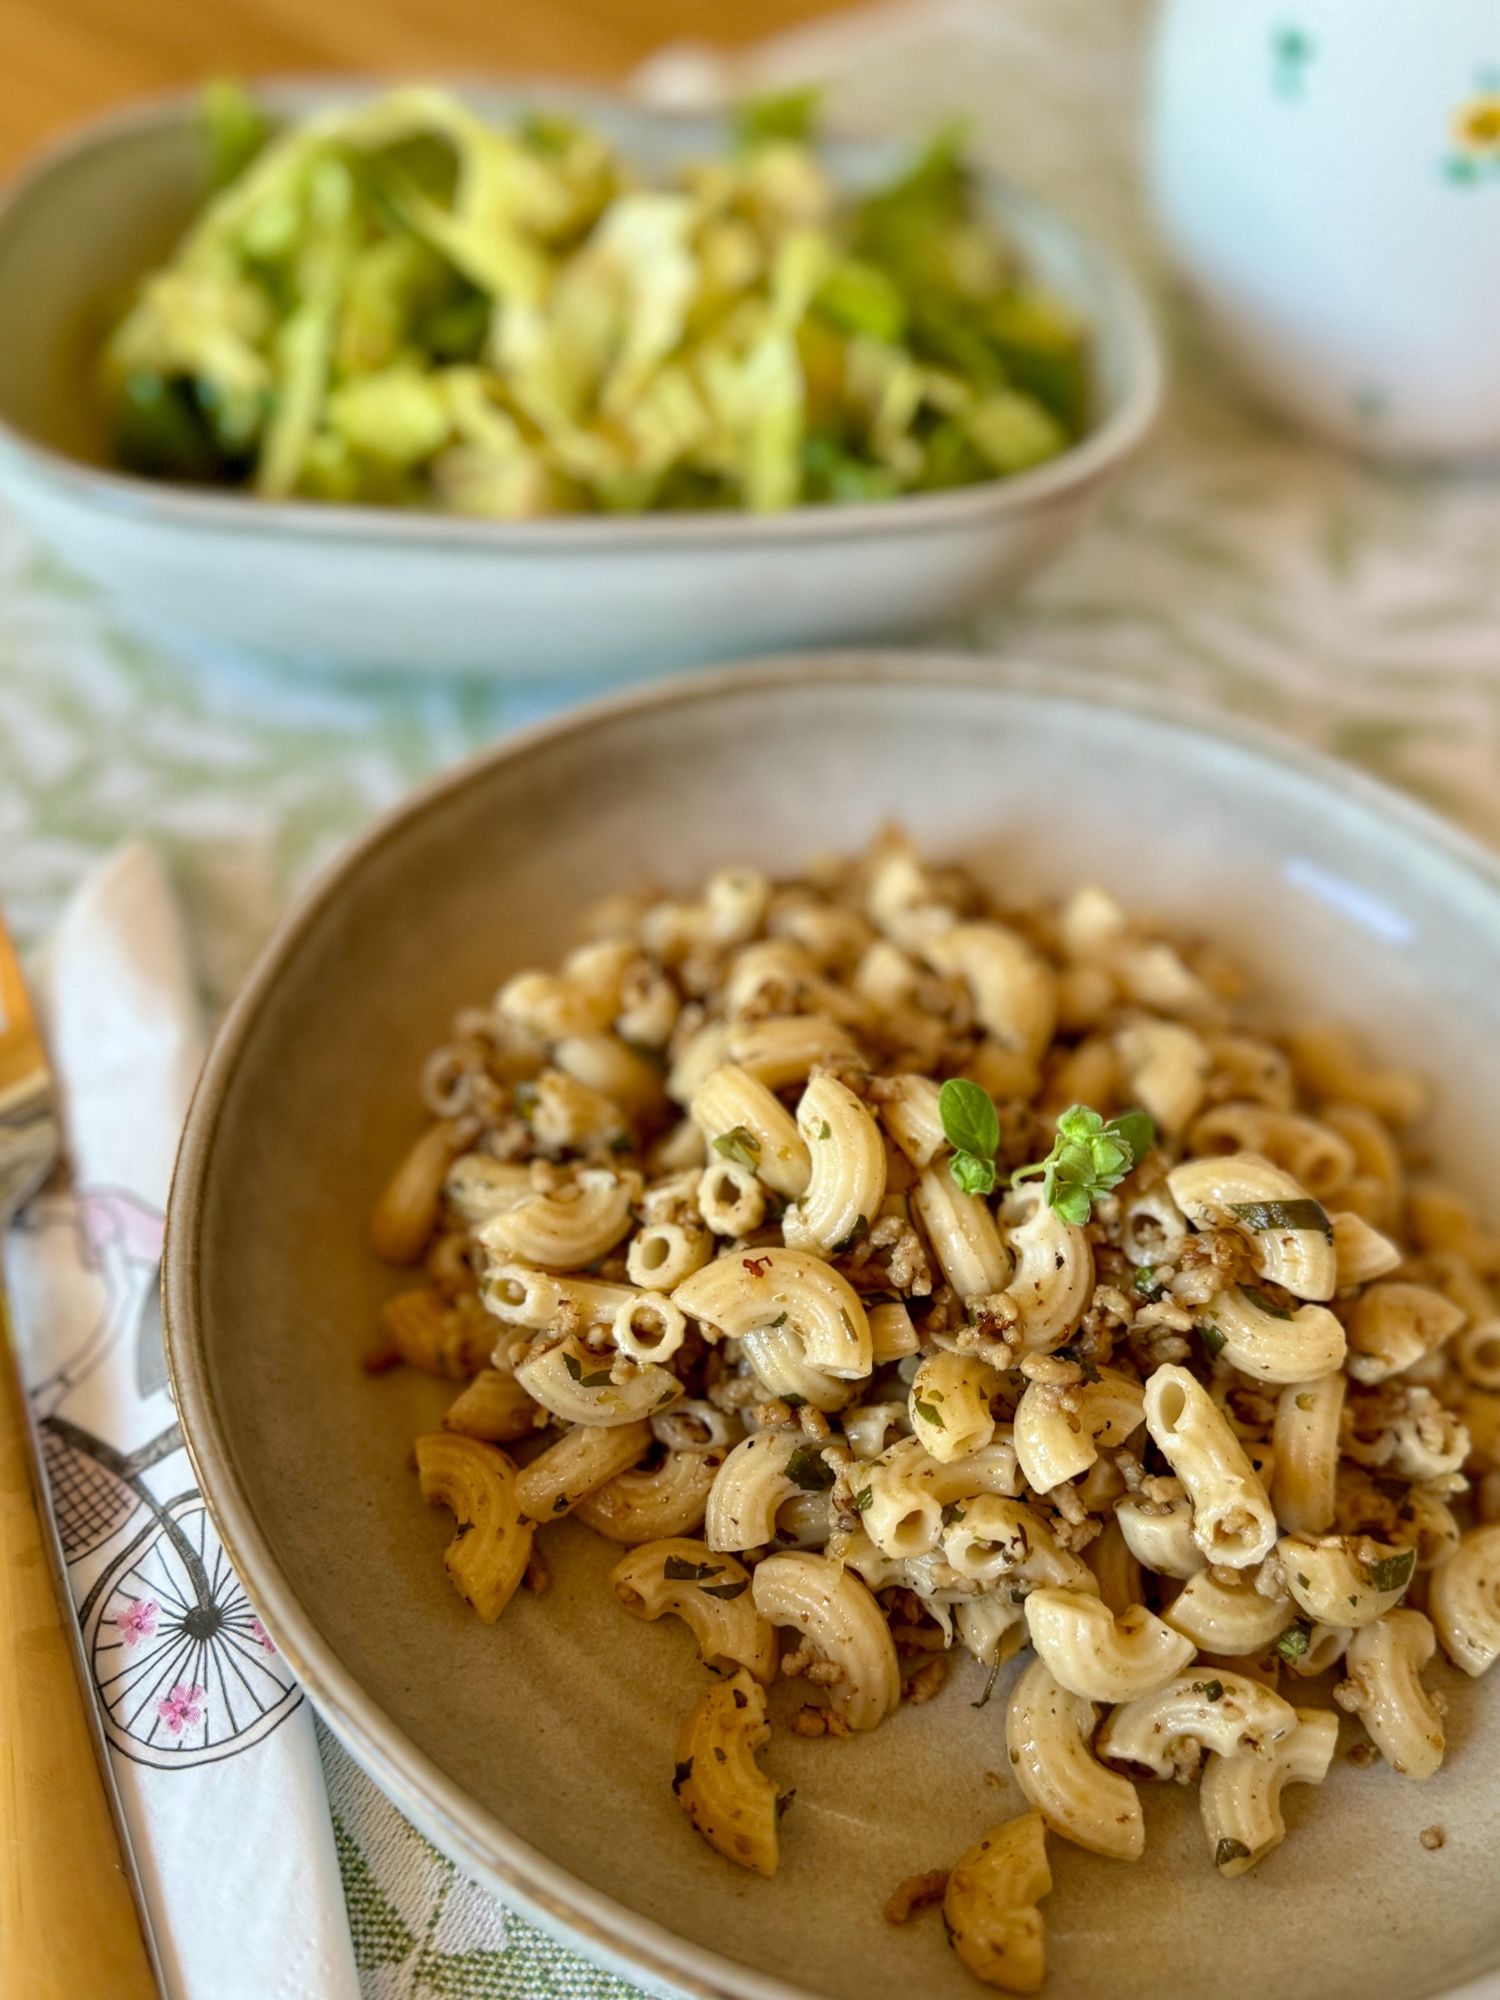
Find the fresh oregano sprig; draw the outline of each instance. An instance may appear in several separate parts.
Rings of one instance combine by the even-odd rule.
[[[1012,1175],[1012,1185],[1040,1177],[1043,1182],[1043,1198],[1062,1221],[1080,1227],[1088,1222],[1094,1200],[1119,1184],[1155,1142],[1154,1124],[1146,1112],[1132,1109],[1106,1121],[1100,1113],[1084,1105],[1073,1105],[1059,1117],[1054,1145],[1045,1159],[1019,1169]]]

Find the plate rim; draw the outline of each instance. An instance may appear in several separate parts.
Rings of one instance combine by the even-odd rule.
[[[1407,840],[1455,865],[1493,898],[1500,919],[1500,854],[1414,798],[1346,763],[1264,726],[1168,691],[1106,674],[984,654],[874,648],[763,656],[715,669],[660,679],[600,697],[507,734],[417,787],[344,846],[291,901],[227,1011],[209,1050],[190,1103],[169,1191],[162,1265],[163,1328],[171,1390],[193,1472],[226,1551],[318,1715],[387,1797],[459,1866],[566,1945],[628,1977],[646,1976],[702,2000],[827,2000],[826,1994],[755,1970],[680,1935],[588,1885],[515,1834],[428,1758],[343,1665],[274,1557],[238,1477],[202,1342],[197,1245],[221,1108],[250,1035],[286,961],[350,879],[414,822],[498,769],[569,739],[580,741],[621,718],[745,697],[770,698],[780,688],[948,685],[1110,710],[1249,753],[1382,817]],[[1449,2000],[1490,2000],[1500,1992],[1500,1965],[1449,1991]]]

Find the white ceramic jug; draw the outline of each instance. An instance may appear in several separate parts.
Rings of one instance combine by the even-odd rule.
[[[1500,0],[1162,0],[1154,62],[1150,147],[1155,203],[1168,244],[1221,345],[1262,400],[1347,443],[1393,457],[1474,460],[1500,457]]]

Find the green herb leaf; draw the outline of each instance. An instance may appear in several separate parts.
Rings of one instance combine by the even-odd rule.
[[[806,1492],[824,1492],[832,1487],[835,1477],[833,1470],[825,1463],[818,1450],[808,1444],[798,1445],[789,1458],[785,1469],[786,1477]]]
[[[957,1152],[992,1158],[1000,1143],[1000,1127],[997,1109],[988,1092],[979,1085],[965,1079],[950,1079],[941,1086],[939,1094],[939,1113],[946,1138]]]
[[[998,1183],[999,1175],[993,1161],[981,1159],[967,1153],[953,1154],[950,1164],[950,1173],[956,1184],[967,1194],[985,1196],[993,1192]]]
[[[940,1430],[947,1430],[942,1414],[932,1401],[915,1400],[913,1407],[916,1413],[920,1418],[931,1426]]]
[[[1404,1589],[1413,1574],[1416,1558],[1416,1549],[1410,1548],[1394,1555],[1376,1560],[1366,1566],[1368,1576],[1373,1588],[1382,1593]]]
[[[1210,1704],[1214,1704],[1222,1700],[1225,1691],[1222,1682],[1217,1679],[1212,1679],[1205,1682],[1193,1683],[1194,1691],[1201,1692]]]
[[[753,1173],[758,1172],[761,1154],[760,1141],[742,1124],[713,1139],[713,1150],[723,1157]]]
[[[1244,1843],[1236,1838],[1225,1836],[1218,1841],[1215,1852],[1215,1866],[1221,1868],[1234,1860],[1248,1858],[1252,1850]]]
[[[831,1138],[832,1135],[830,1123],[825,1118],[821,1123],[817,1136],[820,1141],[825,1141]]]
[[[1246,1284],[1239,1288],[1252,1305],[1269,1316],[1282,1321],[1290,1321],[1293,1316],[1291,1312],[1280,1305],[1265,1292],[1257,1287]]]
[[[855,1223],[846,1236],[833,1245],[834,1254],[841,1254],[852,1248],[863,1237],[869,1233],[870,1225],[866,1216],[858,1215]]]
[[[749,1586],[749,1578],[743,1578],[721,1585],[704,1584],[704,1593],[724,1601],[732,1601],[740,1596]]]
[[[784,1310],[775,1318],[769,1324],[773,1330],[781,1327],[787,1323],[789,1316],[788,1311]]]
[[[1199,1322],[1195,1328],[1211,1358],[1217,1359],[1226,1344],[1226,1336],[1213,1322]]]
[[[994,1102],[982,1087],[966,1079],[948,1079],[939,1090],[939,1112],[946,1138],[955,1151],[949,1169],[956,1184],[967,1194],[983,1196],[994,1191],[999,1177],[993,1161],[1000,1142],[1000,1121]]]
[[[853,1501],[853,1505],[856,1512],[862,1513],[870,1506],[873,1496],[873,1488],[867,1485],[856,1494]]]
[[[1326,1212],[1318,1202],[1309,1197],[1290,1201],[1246,1202],[1230,1204],[1231,1212],[1252,1230],[1258,1232],[1270,1230],[1315,1230],[1331,1242],[1333,1237],[1332,1225]]]
[[[1124,1143],[1130,1153],[1130,1167],[1138,1164],[1155,1142],[1155,1125],[1147,1112],[1138,1108],[1126,1111],[1107,1123],[1105,1130]]]
[[[1133,1287],[1138,1294],[1149,1300],[1159,1297],[1163,1288],[1155,1281],[1155,1267],[1146,1265],[1137,1268],[1134,1274]]]
[[[708,1578],[722,1573],[724,1566],[719,1564],[693,1563],[676,1556],[669,1556],[663,1565],[663,1574],[666,1579],[700,1582]]]
[[[1048,1156],[1017,1170],[1012,1177],[1013,1185],[1041,1176],[1044,1200],[1065,1223],[1081,1227],[1090,1219],[1093,1201],[1119,1184],[1155,1142],[1154,1126],[1146,1112],[1132,1109],[1106,1122],[1101,1114],[1084,1105],[1073,1105],[1059,1117],[1055,1142]]]
[[[1299,1623],[1295,1623],[1283,1631],[1276,1641],[1274,1650],[1284,1660],[1290,1663],[1304,1656],[1309,1651],[1310,1637],[1307,1628]]]

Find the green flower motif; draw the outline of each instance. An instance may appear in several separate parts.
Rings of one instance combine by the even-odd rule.
[[[1304,94],[1307,69],[1317,53],[1317,44],[1299,25],[1287,23],[1272,30],[1270,49],[1272,90],[1283,99],[1300,99]]]

